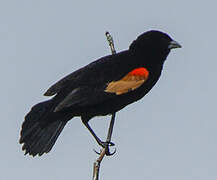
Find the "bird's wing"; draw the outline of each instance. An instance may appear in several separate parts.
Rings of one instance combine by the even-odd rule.
[[[44,96],[52,96],[56,94],[61,91],[61,90],[67,86],[68,86],[69,82],[70,83],[74,84],[72,83],[77,80],[82,74],[82,70],[83,68],[80,69],[68,75],[60,80],[49,88],[44,94]]]
[[[116,67],[114,63],[110,62],[116,59],[117,59],[117,61],[121,59],[120,56],[124,56],[122,54],[125,56],[125,53],[120,53],[119,54],[111,55],[102,58],[95,61],[84,67],[77,70],[60,80],[49,88],[44,94],[46,96],[52,96],[58,93],[62,90],[66,88],[71,87],[71,89],[76,88],[79,86],[84,85],[93,84],[97,84],[106,79],[102,79],[110,76],[103,76],[106,74],[110,74],[112,70],[116,71]]]
[[[133,91],[138,88],[147,80],[149,76],[149,72],[146,68],[142,67],[140,67],[132,70],[118,80],[114,80],[106,81],[103,80],[95,82],[87,82],[74,89],[64,97],[64,98],[56,107],[54,111],[60,111],[60,110],[74,106],[80,107],[85,106],[89,106],[94,105],[107,100],[112,97],[121,95],[130,92],[128,91]]]

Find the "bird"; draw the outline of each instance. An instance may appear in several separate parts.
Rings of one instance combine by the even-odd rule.
[[[73,72],[60,80],[49,88],[43,95],[52,97],[48,100],[34,105],[26,116],[22,125],[19,142],[22,146],[22,150],[27,154],[34,156],[40,156],[46,153],[50,152],[60,134],[67,123],[75,117],[80,117],[82,122],[87,128],[100,146],[105,147],[106,145],[95,133],[89,125],[89,120],[96,116],[104,116],[113,114],[119,111],[128,105],[138,101],[146,95],[158,81],[161,75],[164,63],[171,50],[177,48],[181,48],[181,45],[167,34],[158,30],[150,30],[139,35],[130,45],[128,49],[111,55],[104,56]],[[108,142],[111,146],[114,143]]]

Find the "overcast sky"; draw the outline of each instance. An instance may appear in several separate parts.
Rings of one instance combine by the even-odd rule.
[[[97,156],[92,149],[99,149],[94,140],[78,118],[74,118],[65,128],[51,152],[40,157],[25,156],[18,141],[21,127],[25,115],[33,105],[46,99],[43,95],[48,87],[67,74],[87,64],[100,57],[111,54],[104,33],[108,30],[114,38],[116,50],[121,51],[127,49],[132,41],[145,31],[153,29],[164,31],[181,44],[184,48],[172,50],[166,61],[161,78],[157,84],[145,98],[127,107],[117,114],[113,137],[112,141],[116,144],[117,152],[113,157],[106,157],[103,162],[100,174],[103,180],[119,179],[130,180],[134,179],[157,180],[217,180],[217,82],[217,25],[216,21],[217,13],[217,2],[213,0],[202,1],[176,0],[149,1],[141,0],[116,0],[104,1],[94,0],[88,1],[58,0],[1,0],[0,5],[0,46],[1,116],[0,135],[1,139],[0,158],[0,179],[7,180],[17,179],[28,180],[92,179],[92,164]],[[97,117],[92,120],[91,124],[101,138],[105,138],[109,117]]]

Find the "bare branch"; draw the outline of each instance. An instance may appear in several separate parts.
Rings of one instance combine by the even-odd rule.
[[[106,32],[105,34],[107,38],[107,40],[109,43],[109,45],[111,49],[112,54],[116,54],[116,51],[114,45],[113,39],[109,32]]]
[[[93,168],[93,178],[91,179],[96,180],[100,179],[99,178],[99,175],[100,165],[103,159],[106,154],[106,148],[102,148],[100,152],[99,156],[94,163]],[[108,144],[111,140],[115,118],[115,113],[113,113],[112,116],[109,128],[107,137],[106,142],[108,142]],[[107,38],[107,40],[109,44],[112,54],[116,54],[116,51],[114,45],[113,39],[109,32],[106,32],[105,34]],[[115,152],[111,154],[111,155],[115,153]]]

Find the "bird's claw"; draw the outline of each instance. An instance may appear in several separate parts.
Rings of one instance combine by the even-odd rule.
[[[115,154],[116,152],[116,148],[115,148],[114,152],[110,153],[109,148],[106,148],[105,151],[106,156],[111,156]]]
[[[104,149],[105,147],[105,155],[107,156],[111,156],[115,154],[116,152],[116,147],[114,151],[115,152],[110,153],[109,146],[114,146],[115,144],[111,142],[101,142],[100,144]],[[94,150],[96,154],[100,155],[101,151],[100,153],[95,150]]]
[[[93,150],[96,154],[100,155],[101,151],[100,153],[98,152],[94,149]]]
[[[100,145],[104,148],[111,146],[112,146],[116,145],[112,142],[106,142],[108,141],[104,142],[101,142]]]

